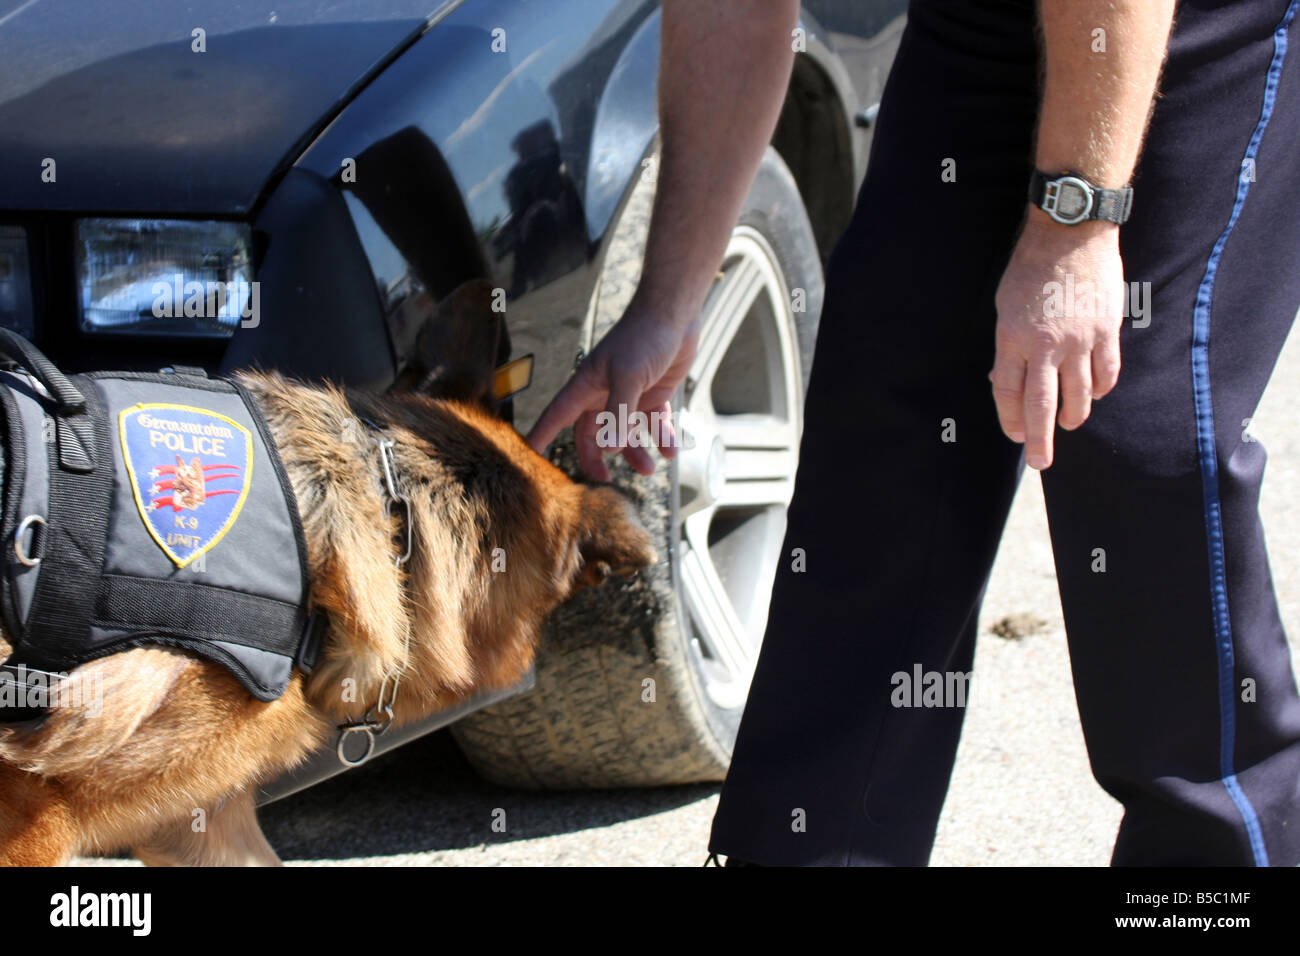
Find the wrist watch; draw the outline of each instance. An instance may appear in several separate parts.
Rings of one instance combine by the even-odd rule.
[[[1087,221],[1105,221],[1121,225],[1127,221],[1131,213],[1133,190],[1131,186],[1114,189],[1106,189],[1098,187],[1079,174],[1068,171],[1058,174],[1045,173],[1036,169],[1030,180],[1029,196],[1030,202],[1042,209],[1055,221],[1064,225],[1075,225]]]

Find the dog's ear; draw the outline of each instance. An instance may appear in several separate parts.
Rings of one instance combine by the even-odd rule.
[[[577,544],[583,563],[574,584],[574,589],[601,583],[612,575],[626,575],[649,565],[657,559],[650,534],[642,524],[631,501],[612,486],[586,486],[582,493]]]
[[[498,291],[487,279],[475,279],[461,285],[444,297],[418,334],[410,366],[399,382],[399,387],[422,391],[435,397],[460,399],[491,405],[494,401],[494,374],[505,330],[503,313],[492,309]]]

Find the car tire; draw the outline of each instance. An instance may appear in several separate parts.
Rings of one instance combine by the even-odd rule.
[[[582,592],[549,617],[538,655],[535,690],[469,716],[451,728],[470,762],[489,780],[511,786],[546,789],[632,787],[721,780],[725,774],[763,630],[771,584],[780,550],[802,423],[802,406],[821,308],[823,280],[817,245],[795,181],[775,150],[768,148],[704,310],[699,356],[673,406],[694,446],[681,448],[676,459],[646,479],[611,459],[614,480],[637,498],[643,521],[661,543],[660,561],[632,578]],[[618,318],[637,281],[653,189],[652,182],[626,202],[606,260],[592,333],[596,339]],[[551,455],[558,465],[577,473],[571,441],[558,443]]]

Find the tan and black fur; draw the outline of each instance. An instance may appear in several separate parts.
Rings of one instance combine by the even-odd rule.
[[[0,865],[62,864],[75,855],[129,848],[149,864],[273,864],[279,861],[257,824],[252,795],[257,784],[290,768],[374,703],[385,674],[407,662],[396,706],[397,721],[410,721],[453,703],[469,692],[511,684],[530,666],[542,617],[577,589],[647,565],[655,556],[630,503],[614,488],[579,486],[531,450],[516,431],[476,401],[438,399],[422,394],[358,395],[259,372],[240,375],[264,413],[295,492],[308,546],[311,605],[329,615],[321,660],[310,677],[296,673],[283,697],[273,703],[256,702],[220,665],[171,649],[134,649],[78,667],[102,686],[102,714],[94,718],[85,708],[55,707],[37,728],[0,727]],[[394,440],[397,469],[413,510],[414,551],[404,569],[396,568],[399,522],[389,511],[374,434],[357,416],[379,423]],[[0,639],[0,660],[11,651]]]

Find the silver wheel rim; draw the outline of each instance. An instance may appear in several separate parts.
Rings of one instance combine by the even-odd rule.
[[[765,628],[770,594],[784,535],[786,510],[793,490],[801,422],[800,356],[790,296],[771,246],[758,231],[743,225],[734,232],[704,309],[697,355],[688,377],[680,417],[683,442],[678,461],[681,596],[686,610],[689,650],[705,696],[716,707],[730,711],[744,705]]]

